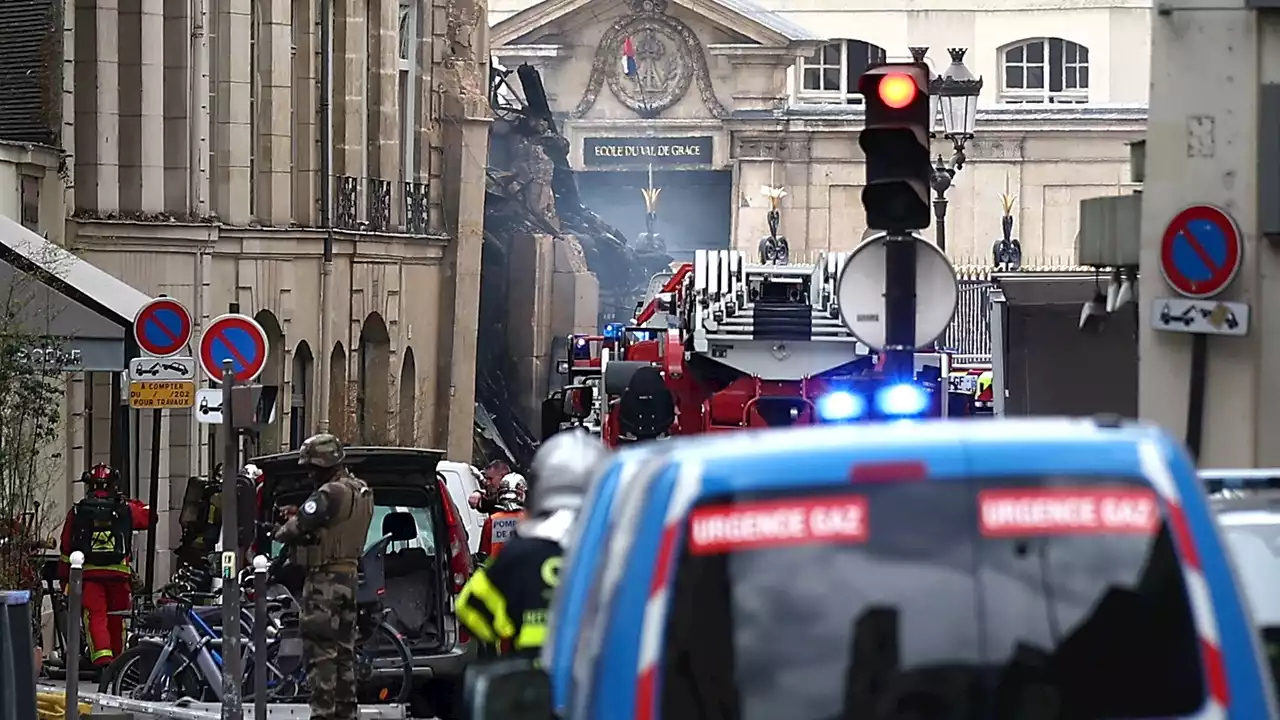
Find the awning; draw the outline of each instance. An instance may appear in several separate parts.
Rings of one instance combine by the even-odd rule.
[[[33,338],[47,338],[47,342],[33,340],[29,351],[36,362],[56,364],[69,371],[119,371],[127,367],[126,346],[133,320],[140,308],[152,298],[8,218],[0,216],[0,301]]]
[[[24,261],[48,276],[40,278],[55,289],[94,309],[102,315],[125,327],[130,327],[139,310],[151,297],[86,261],[78,257],[7,217],[0,216],[0,256],[11,254],[17,256],[18,262],[7,256],[2,258],[26,270],[19,264]]]

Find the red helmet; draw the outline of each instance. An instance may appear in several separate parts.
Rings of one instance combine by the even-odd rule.
[[[115,492],[118,486],[119,476],[118,471],[109,465],[100,463],[82,473],[81,481],[86,484],[90,492]]]

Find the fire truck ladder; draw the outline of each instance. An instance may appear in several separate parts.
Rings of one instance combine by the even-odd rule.
[[[858,342],[841,321],[836,284],[848,253],[822,253],[815,264],[750,264],[741,250],[696,250],[689,296],[693,300],[688,316],[693,352],[703,353],[765,379],[800,379],[870,353],[868,348]],[[764,359],[765,353],[773,357],[773,364]]]

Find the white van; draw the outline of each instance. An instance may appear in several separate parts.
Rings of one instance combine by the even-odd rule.
[[[471,494],[480,488],[481,476],[480,471],[473,466],[466,463],[445,460],[438,463],[437,470],[444,477],[451,496],[462,518],[467,533],[469,549],[472,555],[476,554],[479,550],[481,535],[486,516],[470,506],[468,501]]]

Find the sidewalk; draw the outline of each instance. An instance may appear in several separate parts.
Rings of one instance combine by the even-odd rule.
[[[217,703],[192,703],[181,705],[170,703],[151,703],[98,694],[96,683],[81,681],[79,688],[80,705],[83,709],[87,704],[120,713],[135,720],[220,720],[222,707]],[[405,720],[408,716],[404,706],[374,705],[360,706],[359,717],[363,720]],[[310,717],[310,710],[306,705],[283,704],[268,705],[267,716],[268,720],[304,720]],[[64,698],[66,682],[42,680],[37,686],[38,692],[47,693],[52,692]],[[39,720],[59,720],[65,716],[64,703],[58,703],[55,709],[51,703],[46,703],[41,707],[50,707],[49,712],[41,711]],[[250,703],[244,705],[243,716],[246,720],[254,720],[254,706]]]

